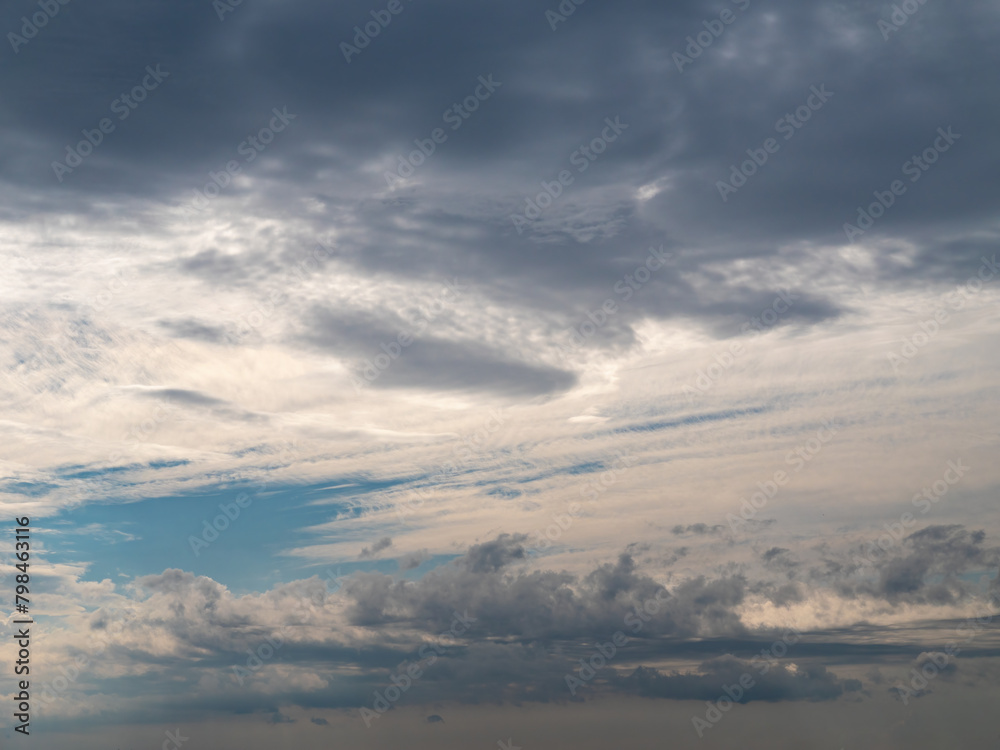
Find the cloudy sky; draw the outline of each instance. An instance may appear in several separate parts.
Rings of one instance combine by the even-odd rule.
[[[996,747],[1000,671],[1000,517],[997,513],[1000,338],[997,189],[1000,6],[993,2],[591,1],[315,0],[16,0],[0,11],[0,285],[2,585],[14,597],[13,519],[31,517],[31,736],[35,748],[400,748],[830,748]],[[0,735],[14,744],[15,613],[6,609]]]

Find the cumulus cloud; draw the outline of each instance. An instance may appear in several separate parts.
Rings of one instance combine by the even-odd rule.
[[[615,563],[603,564],[583,577],[552,571],[527,571],[514,568],[525,556],[523,535],[502,534],[492,541],[474,545],[451,565],[439,567],[416,581],[399,581],[380,573],[357,573],[345,584],[345,595],[351,602],[350,615],[352,623],[369,627],[394,623],[415,624],[434,632],[445,629],[456,611],[477,618],[477,629],[484,635],[526,638],[574,638],[618,630],[631,611],[662,593],[667,602],[647,626],[648,635],[726,635],[744,632],[735,608],[742,602],[747,582],[738,575],[709,579],[701,576],[683,582],[670,590],[638,570],[632,557],[623,553]]]
[[[839,584],[839,589],[845,593],[883,598],[891,602],[926,603],[941,605],[955,604],[983,593],[965,577],[973,571],[996,571],[1000,565],[1000,548],[986,544],[985,530],[970,530],[959,524],[927,526],[903,537],[899,542],[878,547],[870,542],[860,547],[862,558],[856,552],[850,563],[832,568],[837,577],[853,577],[871,572],[875,577],[858,583],[846,579]]]
[[[630,646],[591,686],[620,698],[711,699],[746,670],[753,648],[787,622],[814,632],[794,658],[774,665],[744,702],[826,701],[862,695],[852,675],[885,675],[871,702],[885,701],[894,670],[940,670],[929,690],[961,692],[973,671],[936,651],[953,619],[984,615],[1000,601],[996,522],[997,245],[994,112],[1000,17],[994,4],[924,4],[902,27],[883,33],[894,9],[861,3],[754,2],[682,71],[675,55],[710,27],[720,8],[693,1],[586,3],[555,29],[538,3],[414,2],[350,62],[339,47],[379,12],[363,0],[238,4],[222,23],[213,4],[92,2],[66,5],[0,71],[10,101],[0,133],[4,167],[0,182],[0,391],[4,404],[1,503],[47,525],[33,580],[54,623],[38,665],[43,679],[99,642],[107,647],[54,704],[59,716],[158,720],[253,715],[261,732],[322,732],[321,709],[357,709],[432,644],[444,649],[407,694],[418,723],[442,702],[566,701],[565,672],[654,600]],[[233,476],[255,480],[253,501],[201,555],[186,541],[232,502]],[[919,731],[920,716],[880,735],[860,720],[867,741],[918,747],[938,734]],[[166,75],[122,120],[114,108],[150,67]],[[106,115],[114,126],[79,164],[54,169]],[[897,179],[906,187],[858,236],[844,233]],[[891,532],[913,493],[938,499],[915,526]],[[817,454],[807,451],[818,424],[836,415],[844,430]],[[765,505],[736,531],[725,520],[773,482]],[[945,486],[940,473],[960,452],[976,469]],[[4,29],[20,30],[24,8],[8,7]],[[749,158],[753,175],[722,193]],[[427,137],[439,126],[448,137],[427,154]],[[540,556],[527,554],[543,535],[556,537]],[[457,617],[470,618],[467,632],[446,637]],[[624,472],[611,469],[620,453],[635,459]],[[753,169],[770,137],[780,146]]]

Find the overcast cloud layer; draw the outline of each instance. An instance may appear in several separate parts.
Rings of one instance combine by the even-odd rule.
[[[179,732],[184,750],[211,748],[631,748],[994,748],[1000,664],[1000,550],[997,387],[1000,283],[997,175],[1000,5],[990,2],[545,2],[191,0],[89,3],[18,0],[0,12],[0,427],[0,497],[6,525],[32,517],[32,738],[35,748],[159,747]],[[14,614],[7,615],[0,692],[13,704]],[[13,533],[1,538],[4,584],[14,590]],[[0,735],[17,743],[9,710]]]

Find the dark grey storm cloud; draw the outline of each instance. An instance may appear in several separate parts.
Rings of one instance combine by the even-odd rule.
[[[575,0],[575,13],[554,27],[548,14],[561,0],[405,0],[378,35],[356,42],[389,0],[236,0],[222,18],[214,0],[11,0],[0,11],[0,224],[16,254],[0,315],[4,362],[5,496],[37,517],[64,512],[50,530],[55,539],[97,539],[93,554],[53,548],[51,576],[35,571],[58,606],[36,688],[89,644],[113,634],[98,664],[71,679],[52,725],[70,729],[254,717],[263,731],[329,738],[416,662],[423,672],[399,697],[422,740],[461,730],[472,712],[459,704],[604,702],[652,705],[655,715],[688,710],[664,701],[715,701],[750,674],[754,684],[737,699],[764,728],[746,746],[790,746],[856,704],[877,717],[869,745],[918,748],[940,740],[911,719],[942,698],[937,717],[992,729],[964,699],[997,686],[1000,547],[984,521],[994,489],[983,468],[922,523],[861,542],[860,529],[880,513],[956,427],[987,445],[990,358],[988,310],[939,335],[906,381],[866,369],[926,301],[996,263],[1000,10],[995,2],[736,0]],[[219,477],[259,476],[280,489],[198,558],[183,558],[203,575],[153,564],[213,521],[192,515],[173,536],[118,532],[113,523],[78,523],[100,498],[211,499]],[[765,511],[736,532],[722,521],[747,472],[768,475],[771,451],[813,423],[821,406],[858,429],[827,450]],[[610,467],[606,447],[641,454],[641,466],[554,548],[530,556],[528,531],[569,486]],[[682,407],[676,375],[702,376],[701,346],[743,335],[757,319],[782,331],[737,365],[703,404]],[[457,471],[430,468],[484,407],[518,398],[510,431]],[[160,424],[154,401],[183,418],[107,462],[121,423]],[[409,485],[441,496],[404,525],[391,512]],[[776,655],[780,623],[816,623]],[[430,315],[427,300],[445,283],[466,290]],[[610,745],[644,744],[634,725],[609,728]],[[270,462],[286,434],[301,448],[301,460]],[[629,641],[598,667],[593,656],[621,631]],[[287,580],[341,562],[352,574],[334,577]],[[59,503],[70,482],[88,489],[79,507]],[[369,391],[353,401],[344,374],[367,380]],[[884,29],[901,4],[917,8],[902,26]],[[594,667],[577,696],[566,678]],[[852,524],[843,538],[817,538],[839,523]]]
[[[768,665],[727,655],[712,659],[700,665],[698,673],[663,673],[654,669],[640,668],[621,681],[624,687],[646,697],[707,700],[714,701],[725,695],[723,687],[739,686],[742,678],[749,687],[740,690],[741,696],[735,702],[798,700],[830,700],[838,698],[845,692],[856,692],[862,688],[862,683],[854,679],[843,680],[820,665],[808,665],[801,669],[793,669],[784,664]]]
[[[746,632],[734,609],[742,602],[746,583],[739,575],[710,579],[702,577],[687,580],[670,591],[640,572],[630,555],[622,554],[616,563],[602,565],[581,579],[557,571],[518,572],[511,564],[524,559],[523,536],[500,535],[496,540],[473,546],[465,556],[414,581],[404,581],[379,573],[355,573],[345,585],[345,595],[352,601],[351,618],[354,624],[369,627],[395,624],[415,625],[434,633],[447,629],[457,611],[476,618],[483,635],[529,639],[591,638],[625,628],[627,617],[648,602],[657,601],[657,611],[643,627],[644,636],[736,635]]]
[[[163,689],[154,716],[199,716],[214,712],[257,712],[279,721],[282,706],[354,709],[371,704],[373,691],[384,689],[409,664],[419,664],[421,675],[406,693],[406,704],[564,702],[618,693],[671,700],[718,701],[727,686],[745,684],[738,702],[818,701],[870,699],[856,667],[865,666],[868,683],[889,691],[912,670],[935,669],[935,686],[953,683],[974,660],[1000,657],[987,620],[974,639],[962,643],[960,660],[921,644],[950,638],[962,621],[917,624],[905,635],[895,626],[857,626],[839,630],[800,632],[791,629],[749,632],[734,614],[757,583],[738,576],[685,578],[665,587],[648,576],[669,573],[659,562],[641,569],[628,553],[583,575],[525,568],[524,536],[505,534],[470,547],[464,555],[414,581],[355,571],[333,595],[318,577],[291,583],[242,608],[225,588],[213,580],[174,569],[136,580],[144,595],[124,625],[124,633],[168,632],[178,643],[169,658],[143,639],[110,647],[108,659],[127,657],[161,671]],[[280,614],[283,642],[266,659],[281,671],[298,668],[329,678],[329,686],[318,691],[286,686],[277,694],[233,686],[192,697],[188,688],[207,675],[225,673],[247,662],[247,652],[276,637],[274,614]],[[340,641],[343,628],[321,615],[308,626],[294,604],[304,599],[319,607],[342,595],[350,625],[378,637],[351,645]],[[573,694],[568,681],[618,630],[630,639]],[[961,542],[961,530],[933,528],[917,539],[932,539],[932,569],[948,566]],[[98,611],[90,622],[98,630],[121,618],[114,612]],[[105,682],[89,673],[80,684],[99,691]],[[968,671],[969,684],[992,680],[989,672]],[[266,669],[245,679],[265,681],[274,674]],[[142,677],[116,678],[118,690]],[[896,698],[927,695],[918,687]],[[662,668],[664,660],[687,666]]]
[[[312,318],[305,339],[322,349],[338,354],[348,353],[356,357],[355,374],[357,378],[370,378],[371,387],[432,387],[458,390],[481,389],[514,395],[531,396],[566,390],[576,382],[576,376],[570,372],[545,365],[522,362],[503,352],[475,341],[454,341],[428,333],[407,344],[404,356],[400,355],[384,372],[372,366],[373,359],[386,356],[383,346],[395,346],[402,351],[398,344],[400,333],[415,336],[433,322],[418,315],[415,322],[396,316],[381,320],[371,315],[354,313],[337,314],[330,311],[319,311]],[[366,367],[371,374],[366,377]]]
[[[995,590],[997,570],[1000,566],[1000,547],[988,545],[985,531],[967,529],[959,524],[927,526],[896,541],[889,535],[855,549],[850,562],[829,561],[826,571],[813,570],[812,575],[832,581],[841,595],[878,597],[894,603],[918,603],[951,604],[967,600],[980,591],[974,581],[986,573],[991,579],[991,585]]]
[[[664,245],[676,258],[624,306],[614,324],[587,345],[631,346],[631,324],[641,317],[695,316],[724,336],[769,305],[774,290],[720,277],[712,266],[787,256],[791,247],[845,242],[843,225],[902,173],[905,162],[932,145],[941,127],[961,136],[897,201],[868,235],[910,240],[916,253],[905,265],[881,254],[873,260],[875,275],[886,285],[918,278],[966,279],[991,246],[975,229],[991,221],[996,181],[981,165],[996,161],[995,106],[998,16],[990,5],[924,6],[908,25],[885,40],[877,25],[892,9],[856,2],[830,6],[790,2],[751,3],[716,42],[680,71],[675,58],[720,10],[702,2],[589,4],[552,31],[541,6],[522,0],[495,6],[430,0],[409,6],[350,63],[340,49],[371,16],[364,0],[241,5],[221,21],[210,3],[189,1],[132,4],[110,1],[68,5],[27,44],[6,53],[0,83],[14,105],[2,113],[4,214],[10,218],[70,211],[113,224],[122,212],[154,231],[163,207],[183,205],[232,159],[254,185],[228,184],[221,192],[287,224],[270,239],[271,261],[336,226],[340,259],[363,271],[405,278],[462,275],[488,299],[545,311],[563,329],[609,296],[612,285],[642,261],[647,247]],[[573,377],[535,363],[509,360],[480,346],[433,340],[423,341],[379,386],[423,386],[443,371],[439,387],[501,389],[517,381],[528,394],[564,389]],[[385,197],[385,171],[440,126],[448,135],[407,184]],[[564,168],[574,173],[574,183],[521,235],[509,219]],[[722,202],[717,184],[770,136],[782,146],[739,191]],[[90,156],[59,183],[51,165],[107,116],[115,127]],[[799,289],[800,299],[779,322],[810,325],[842,314],[840,302]],[[183,261],[187,272],[215,283],[245,263],[208,252]],[[570,159],[616,116],[628,127],[580,173]],[[480,76],[493,76],[492,93],[454,131],[445,113],[478,89]],[[211,321],[179,320],[162,323],[175,336],[220,340]],[[164,73],[133,110],[119,102],[159,64]],[[776,124],[806,105],[814,86],[831,92],[803,123]],[[12,6],[1,14],[0,27],[18,33],[24,8]],[[283,126],[261,150],[246,140],[271,124]],[[662,188],[637,202],[638,188],[655,184]],[[859,272],[844,261],[837,270],[848,275]]]

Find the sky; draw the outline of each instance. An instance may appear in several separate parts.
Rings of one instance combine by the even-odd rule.
[[[994,2],[793,2],[785,0],[458,3],[454,0],[141,0],[14,0],[0,17],[0,507],[0,582],[10,598],[3,624],[0,737],[19,743],[14,547],[17,518],[30,517],[30,732],[35,750],[354,748],[762,748],[792,749],[996,747],[1000,673],[1000,472],[998,194],[996,181],[1000,7]]]

